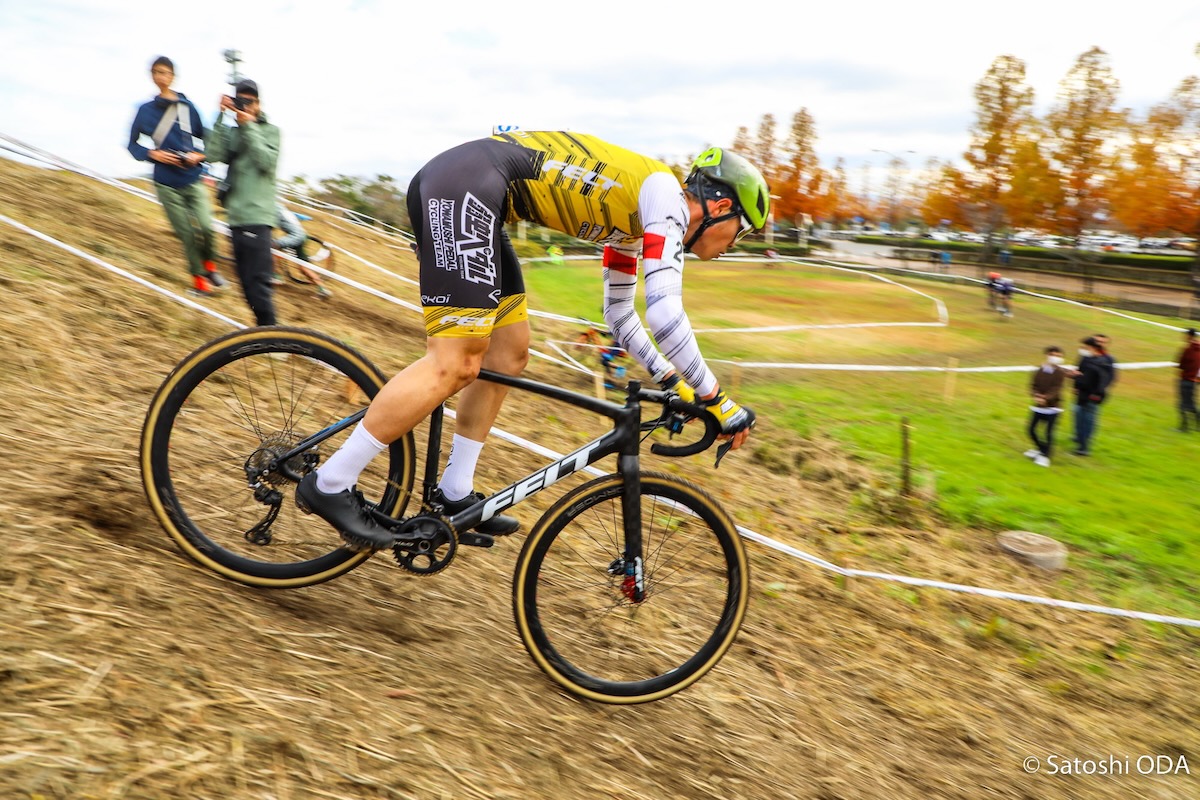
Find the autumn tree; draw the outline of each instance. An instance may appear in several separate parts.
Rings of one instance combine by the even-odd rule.
[[[1112,74],[1106,52],[1096,46],[1081,55],[1061,83],[1057,102],[1051,109],[1046,120],[1052,166],[1061,177],[1062,201],[1055,215],[1058,231],[1076,238],[1096,220],[1098,214],[1105,209],[1104,178],[1113,161],[1105,148],[1122,125],[1124,115],[1115,107],[1120,84]]]
[[[970,210],[968,198],[970,194],[968,178],[964,172],[949,164],[944,164],[936,172],[931,180],[920,207],[921,217],[928,227],[940,226],[944,220],[949,226],[969,227]]]
[[[849,187],[849,183],[844,159],[839,157],[836,161],[831,175],[821,196],[821,206],[822,210],[819,216],[828,221],[836,228],[841,228],[855,215],[852,206],[853,199]]]
[[[1187,111],[1178,104],[1166,103],[1151,108],[1144,120],[1131,120],[1127,130],[1128,144],[1122,148],[1107,187],[1107,195],[1112,217],[1126,230],[1141,238],[1173,229],[1184,230],[1190,227],[1194,218],[1194,205],[1188,202],[1190,193],[1184,177],[1185,163],[1190,159],[1177,153],[1176,145],[1186,124]]]
[[[1042,230],[1056,230],[1055,213],[1063,204],[1061,181],[1040,144],[1040,137],[1035,126],[1031,131],[1029,137],[1018,138],[1013,155],[1011,186],[1004,203],[1009,224],[1015,228],[1030,228]]]
[[[795,220],[799,214],[823,217],[826,205],[823,196],[823,187],[827,179],[826,173],[821,169],[815,148],[816,136],[814,120],[808,110],[803,108],[793,115],[791,129],[783,151],[783,156],[775,182],[770,183],[771,192],[779,198],[775,203],[777,219]]]
[[[1017,152],[1022,143],[1027,141],[1032,122],[1033,90],[1025,84],[1025,63],[1019,59],[1006,54],[995,59],[984,77],[973,89],[977,105],[975,121],[971,128],[971,144],[963,156],[972,169],[968,182],[969,200],[975,204],[977,217],[986,233],[985,259],[990,248],[993,233],[1007,224],[1007,201],[1012,190]]]

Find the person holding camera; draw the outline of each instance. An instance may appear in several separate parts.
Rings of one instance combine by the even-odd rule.
[[[181,240],[193,282],[191,293],[205,297],[226,284],[215,268],[210,199],[201,180],[206,155],[197,143],[203,141],[205,132],[197,109],[183,94],[173,91],[174,67],[172,60],[161,55],[151,65],[151,78],[160,92],[152,100],[140,106],[133,121],[127,149],[136,160],[154,162],[153,177],[157,196],[177,237]],[[143,145],[143,138],[154,146]]]
[[[257,83],[244,78],[235,85],[235,96],[221,96],[220,112],[212,130],[206,153],[209,163],[227,163],[227,173],[218,190],[218,199],[226,210],[232,241],[235,264],[245,298],[259,325],[275,325],[276,321],[270,280],[273,272],[272,229],[276,220],[277,167],[280,144],[280,130],[268,122],[261,108]],[[224,117],[226,113],[232,115],[235,126],[226,125]]]

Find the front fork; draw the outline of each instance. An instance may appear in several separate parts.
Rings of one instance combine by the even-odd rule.
[[[621,592],[630,602],[641,603],[646,597],[643,552],[641,491],[640,480],[640,464],[638,455],[621,455],[618,460],[619,472],[623,475],[622,514],[625,547],[622,557],[614,565],[619,564],[622,577]]]

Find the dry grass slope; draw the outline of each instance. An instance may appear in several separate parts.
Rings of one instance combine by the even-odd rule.
[[[135,453],[142,417],[151,394],[174,362],[224,327],[0,223],[0,436],[7,466],[0,511],[0,798],[274,798],[822,798],[1192,798],[1200,796],[1199,674],[1195,633],[1088,615],[863,581],[846,583],[751,544],[755,585],[749,619],[736,646],[712,674],[683,694],[648,707],[612,708],[576,702],[545,680],[522,651],[511,621],[509,582],[518,540],[461,555],[449,570],[426,580],[402,573],[380,557],[333,584],[274,594],[229,584],[190,565],[165,539],[143,500]],[[743,524],[843,563],[1037,593],[1064,593],[1076,580],[1041,576],[999,554],[990,532],[950,529],[909,508],[907,526],[891,523],[885,482],[823,446],[772,428],[766,409],[757,457],[738,454],[714,474],[707,459],[652,466],[685,474],[718,494]],[[77,177],[0,161],[0,211],[164,285],[182,288],[185,270],[159,208]],[[289,286],[280,292],[280,318],[350,339],[389,372],[413,356],[420,334],[413,316],[341,287],[329,305]],[[1106,778],[1027,775],[1020,766],[1025,756],[1122,756],[1186,755],[1193,775]],[[560,450],[597,426],[533,399],[510,403],[500,425]],[[319,218],[313,232],[411,277],[412,256],[380,239]],[[496,443],[483,480],[496,487],[534,464],[522,450]],[[412,289],[343,258],[338,271],[412,299]],[[235,290],[210,303],[239,320],[248,315]],[[535,361],[532,374],[561,382],[577,379]],[[529,525],[537,509],[517,508]]]

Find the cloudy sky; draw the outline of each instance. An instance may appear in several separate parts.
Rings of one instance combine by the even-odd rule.
[[[754,130],[764,113],[774,114],[784,132],[794,112],[806,107],[817,122],[818,153],[827,165],[842,156],[852,169],[885,166],[887,150],[919,163],[931,157],[959,159],[975,109],[971,90],[998,55],[1022,58],[1041,110],[1053,101],[1060,81],[1080,54],[1095,45],[1105,49],[1121,86],[1120,105],[1140,110],[1167,97],[1185,76],[1200,73],[1200,2],[1152,0],[1122,6],[1074,0],[1016,0],[989,4],[927,0],[809,3],[786,0],[697,5],[648,0],[483,3],[478,0],[212,0],[191,4],[96,0],[0,0],[0,132],[106,174],[122,176],[144,171],[124,150],[136,107],[154,94],[148,66],[161,53],[176,61],[176,89],[192,97],[210,125],[228,73],[222,50],[241,50],[244,74],[260,84],[264,111],[283,129],[282,177],[390,174],[405,183],[422,163],[445,148],[489,133],[494,125],[585,131],[652,156],[680,162],[711,144],[729,145],[740,125]]]

